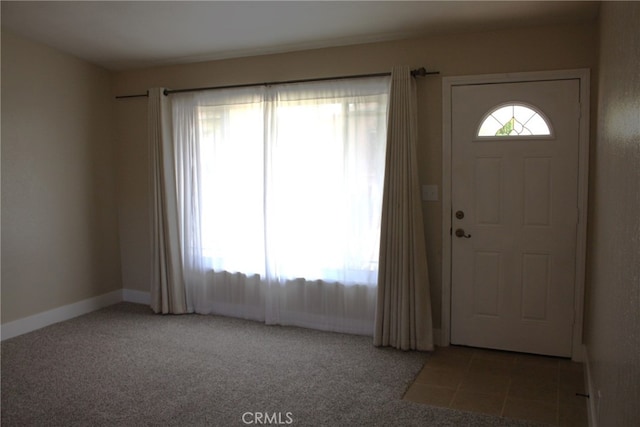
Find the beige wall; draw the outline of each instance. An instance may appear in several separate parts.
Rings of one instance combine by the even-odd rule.
[[[2,31],[1,120],[2,166],[2,324],[121,288],[113,157],[111,79],[108,71]]]
[[[441,76],[582,68],[595,66],[596,24],[588,25],[543,27],[475,34],[452,34],[423,39],[304,51],[291,53],[154,68],[116,73],[114,83],[116,95],[144,93],[147,88],[161,86],[174,89],[191,87],[260,82],[389,71],[394,64],[405,64],[414,67],[424,66],[431,70],[439,70],[442,75],[419,79],[419,149],[420,181],[424,184],[437,184],[441,190],[442,99]],[[146,134],[146,99],[116,100],[118,160],[119,217],[122,252],[123,284],[125,288],[148,291],[148,250]],[[427,201],[424,205],[426,234],[434,308],[435,327],[440,326],[441,275],[441,204]]]
[[[640,21],[640,2],[604,2],[601,7],[598,112],[597,138],[593,146],[592,184],[589,256],[589,299],[585,334],[593,386],[593,405],[599,426],[637,426],[640,419],[640,96],[640,33],[637,26]]]

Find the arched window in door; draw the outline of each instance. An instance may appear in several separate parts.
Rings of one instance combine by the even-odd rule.
[[[529,136],[546,137],[550,137],[553,135],[550,123],[543,113],[533,106],[522,103],[512,102],[514,103],[501,104],[485,115],[477,131],[476,136],[480,138],[511,137],[525,137]]]

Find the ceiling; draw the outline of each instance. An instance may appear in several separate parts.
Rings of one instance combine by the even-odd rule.
[[[409,1],[287,1],[283,2],[261,1],[5,1],[1,3],[2,28],[32,40],[43,43],[111,70],[120,70],[167,64],[190,62],[409,38],[441,33],[485,31],[511,27],[595,21],[599,2],[567,1]]]

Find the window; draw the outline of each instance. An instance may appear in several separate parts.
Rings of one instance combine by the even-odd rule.
[[[180,140],[180,129],[190,129],[180,125],[184,99],[191,106],[197,126],[194,144],[178,149],[185,156],[195,155],[197,199],[192,210],[199,220],[186,224],[194,234],[189,240],[208,269],[287,280],[323,281],[351,285],[376,286],[385,155],[388,78],[368,80],[314,83],[210,92],[176,97],[173,102],[176,140]]]
[[[520,103],[509,103],[500,105],[484,116],[476,134],[478,138],[513,137],[518,137],[537,136],[548,137],[552,136],[551,127],[549,122],[543,114],[533,106]]]

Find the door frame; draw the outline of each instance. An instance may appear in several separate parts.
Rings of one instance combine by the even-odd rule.
[[[572,361],[584,361],[584,346],[582,341],[583,325],[586,254],[588,197],[589,140],[590,132],[590,69],[565,70],[460,76],[444,77],[442,81],[443,113],[442,168],[442,298],[441,327],[439,345],[446,346],[450,345],[451,329],[451,307],[452,227],[451,215],[452,211],[451,192],[452,166],[451,168],[452,152],[451,148],[452,142],[451,128],[452,120],[452,90],[454,86],[559,80],[576,79],[580,80],[580,116],[578,170],[578,219],[576,239],[576,262],[574,300],[574,320],[572,342]]]

